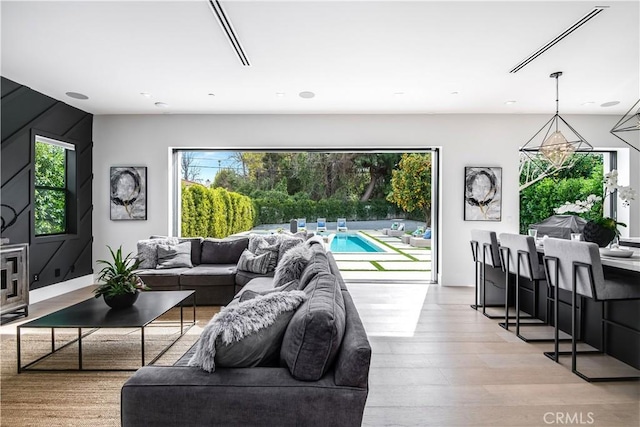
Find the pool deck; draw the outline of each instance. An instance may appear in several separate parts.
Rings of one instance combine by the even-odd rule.
[[[385,252],[368,253],[364,252],[352,253],[333,253],[344,280],[348,282],[377,281],[414,283],[419,282],[431,282],[431,247],[419,248],[402,243],[400,237],[388,236],[382,233],[382,229],[391,225],[391,221],[364,221],[362,222],[348,222],[349,234],[358,234],[378,246],[384,248]],[[255,228],[263,231],[281,229],[288,229],[288,224],[276,224],[274,225],[265,225]],[[401,221],[406,223],[407,231],[413,231],[418,226],[425,225],[416,221]],[[336,233],[335,228],[331,223],[327,223],[329,232],[319,233],[329,240],[329,236]],[[307,222],[307,230],[314,232],[316,228],[312,223]]]
[[[418,248],[402,243],[400,237],[392,237],[383,234],[381,230],[354,230],[353,233],[357,233],[367,239],[385,248],[386,252],[374,252],[346,253],[332,252],[345,281],[411,281],[431,281],[431,248]]]

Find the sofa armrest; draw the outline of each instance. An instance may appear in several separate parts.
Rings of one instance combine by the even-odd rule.
[[[211,374],[192,367],[147,366],[138,370],[124,385],[121,392],[121,416],[122,426],[233,425],[323,425],[360,425],[368,390],[356,387],[343,387],[335,385],[332,370],[319,381],[307,382],[295,380],[286,368],[259,368],[230,369],[220,368]]]

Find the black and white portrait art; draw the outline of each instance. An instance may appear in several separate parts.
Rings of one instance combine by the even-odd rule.
[[[477,221],[501,221],[502,168],[498,167],[465,167],[465,173],[464,220]]]
[[[111,167],[110,172],[110,216],[111,220],[147,220],[147,209],[146,195],[147,191],[146,178],[147,167]]]

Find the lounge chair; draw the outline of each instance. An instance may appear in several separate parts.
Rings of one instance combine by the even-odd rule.
[[[327,230],[326,222],[326,218],[318,218],[317,221],[317,232],[324,231],[326,232]]]
[[[405,234],[405,225],[404,223],[400,223],[394,222],[392,225],[391,229],[387,232],[387,235],[393,237],[399,237]]]
[[[427,227],[426,231],[420,226],[411,236],[409,244],[415,247],[431,247],[431,229]]]
[[[338,218],[337,221],[337,230],[338,232],[343,231],[347,231],[348,229],[346,222],[346,218]]]
[[[298,217],[297,222],[298,231],[305,231],[307,230],[306,223],[306,218],[299,218]]]

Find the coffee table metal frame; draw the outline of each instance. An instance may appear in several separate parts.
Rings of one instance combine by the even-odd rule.
[[[132,307],[119,310],[110,310],[103,301],[92,298],[21,325],[17,327],[17,373],[27,371],[134,371],[139,368],[84,368],[82,356],[82,339],[100,329],[141,328],[141,366],[145,366],[145,328],[152,323],[156,326],[164,326],[177,322],[167,321],[157,321],[158,318],[180,304],[180,334],[172,341],[155,357],[147,364],[152,365],[173,346],[196,322],[196,312],[195,291],[153,291],[141,293],[136,304]],[[21,349],[21,328],[51,328],[51,351],[43,356],[22,366]],[[46,369],[33,368],[34,365],[64,348],[78,342],[78,368]],[[64,320],[56,322],[56,318],[65,318],[64,314],[78,312],[82,308],[98,311],[98,314],[118,314],[125,319],[121,322],[100,323],[88,321],[84,324],[65,325]],[[77,329],[78,337],[56,348],[55,343],[55,328],[62,329]],[[165,303],[156,309],[151,307],[146,317],[137,317],[140,321],[135,321],[136,316],[131,312],[141,306],[151,306],[154,300]],[[192,296],[193,312],[193,321],[185,324],[183,302]],[[83,329],[91,328],[89,332],[82,333]],[[132,317],[134,321],[126,321],[127,317]]]

